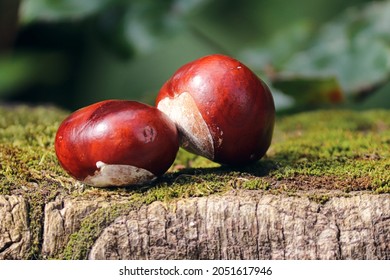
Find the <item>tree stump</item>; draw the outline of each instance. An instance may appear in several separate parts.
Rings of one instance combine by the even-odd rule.
[[[53,140],[57,127],[68,113],[51,107],[3,106],[0,110],[0,259],[255,259],[390,259],[390,174],[389,169],[390,111],[373,111],[357,112],[341,110],[309,112],[278,118],[272,145],[266,156],[254,165],[232,169],[180,150],[177,159],[167,174],[149,185],[99,189],[83,185],[68,176],[59,166],[54,153]]]

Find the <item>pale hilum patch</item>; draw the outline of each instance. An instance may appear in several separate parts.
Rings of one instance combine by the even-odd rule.
[[[96,162],[96,166],[98,169],[93,176],[87,176],[84,180],[85,183],[97,187],[120,186],[125,186],[129,185],[142,184],[153,180],[157,177],[155,175],[147,170],[130,165],[126,165],[106,164],[101,161]]]
[[[157,108],[169,116],[171,120],[175,122],[181,135],[181,146],[189,151],[203,156],[212,160],[214,157],[214,146],[212,137],[210,131],[199,110],[195,102],[189,93],[185,92],[177,95],[173,98],[166,97],[158,103]]]

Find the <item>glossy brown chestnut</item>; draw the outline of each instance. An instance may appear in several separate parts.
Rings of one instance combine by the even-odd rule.
[[[223,55],[216,54],[203,57],[182,66],[173,75],[161,88],[156,100],[156,106],[170,117],[177,125],[179,132],[181,146],[190,151],[220,163],[234,165],[244,165],[258,160],[264,156],[270,145],[272,139],[275,117],[275,109],[272,95],[266,84],[261,80],[247,67],[236,59]]]
[[[55,149],[57,157],[62,167],[73,177],[90,185],[101,187],[110,186],[120,186],[145,183],[165,173],[174,161],[179,145],[177,130],[175,124],[162,112],[151,106],[133,101],[115,100],[107,100],[83,108],[76,111],[63,121],[59,127],[55,139]]]

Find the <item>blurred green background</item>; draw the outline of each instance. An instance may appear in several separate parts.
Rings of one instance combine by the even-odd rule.
[[[271,86],[274,96],[277,110],[280,114],[319,108],[337,107],[358,109],[373,108],[390,108],[390,1],[343,0],[298,0],[291,2],[279,0],[268,1],[262,0],[127,0],[0,0],[0,103],[20,102],[38,104],[54,104],[72,110],[105,99],[132,99],[152,104],[160,87],[181,65],[204,55],[215,53],[223,53],[241,60]]]

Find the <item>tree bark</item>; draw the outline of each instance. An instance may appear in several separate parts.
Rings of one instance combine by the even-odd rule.
[[[216,196],[184,200],[167,206],[158,202],[119,218],[104,230],[93,246],[88,258],[95,259],[390,259],[390,201],[388,196],[359,195],[351,197],[335,197],[323,206],[306,198],[246,193],[241,195]]]
[[[0,195],[0,259],[23,259],[28,253],[31,243],[31,233],[28,224],[29,224],[28,217],[28,209],[26,201],[21,196],[6,196]]]
[[[390,194],[376,195],[360,192],[346,196],[334,195],[325,203],[318,203],[304,194],[289,196],[285,194],[271,194],[260,191],[242,191],[221,195],[177,200],[165,203],[157,202],[134,209],[118,217],[104,228],[88,250],[87,258],[92,259],[390,259]],[[72,234],[79,231],[83,220],[98,210],[107,211],[113,202],[103,198],[95,199],[59,197],[45,205],[43,225],[42,257],[47,258],[58,257],[67,245]],[[28,207],[22,197],[15,196],[0,196],[0,259],[21,259],[25,257],[31,242],[27,216]],[[117,198],[116,203],[126,203],[126,198]]]

